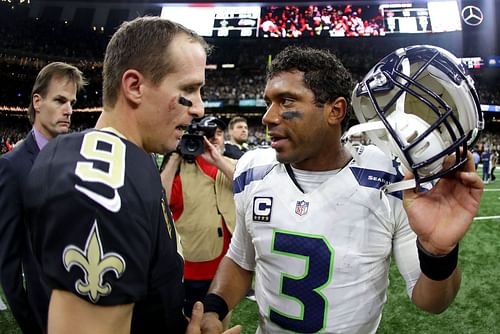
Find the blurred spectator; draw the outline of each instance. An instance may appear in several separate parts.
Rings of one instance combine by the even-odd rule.
[[[229,141],[225,141],[225,148],[224,155],[231,158],[235,159],[239,159],[248,149],[248,124],[246,118],[240,116],[236,116],[231,119],[229,123]]]
[[[473,161],[474,159],[475,170],[479,169],[478,168],[479,163],[481,159],[481,157],[477,150],[475,148],[473,151]]]
[[[499,156],[498,151],[494,150],[492,152],[491,162],[491,166],[490,177],[491,181],[495,181],[496,179],[496,177],[494,173],[497,165],[498,159]]]
[[[490,150],[489,149],[482,152],[481,157],[483,173],[482,179],[485,184],[489,183],[490,179],[491,164],[491,160],[492,154]]]

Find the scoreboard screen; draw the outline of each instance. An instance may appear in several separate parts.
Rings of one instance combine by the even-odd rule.
[[[241,6],[235,5],[209,4],[195,5],[184,4],[178,5],[165,6],[162,8],[161,17],[175,21],[195,31],[201,35],[207,37],[257,37],[258,24],[260,15],[260,6],[256,5],[251,5]]]
[[[427,6],[421,6],[409,3],[405,4],[386,4],[379,7],[384,20],[385,33],[424,33],[432,31],[429,13]]]
[[[385,33],[424,33],[437,32],[460,31],[461,27],[459,11],[456,1],[437,1],[421,2],[415,1],[411,3],[393,4],[381,4],[379,8],[384,20]]]
[[[213,35],[215,37],[257,37],[257,31],[260,15],[260,6],[233,6],[231,7],[225,6],[215,8]]]
[[[481,69],[485,64],[483,58],[479,57],[464,57],[459,59],[461,60],[461,61],[467,68],[472,69]]]
[[[330,4],[319,2],[313,5],[275,3],[277,4],[260,6],[264,3],[173,3],[163,5],[161,16],[180,23],[206,37],[225,38],[231,37],[238,38],[294,38],[383,36],[389,34],[414,33],[428,33],[458,31],[462,30],[457,0],[425,0],[407,1],[399,3],[388,1],[360,2],[338,1]]]

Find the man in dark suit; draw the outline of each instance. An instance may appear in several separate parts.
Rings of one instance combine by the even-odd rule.
[[[76,94],[86,83],[80,70],[69,64],[58,62],[54,62],[45,66],[38,74],[32,90],[28,115],[33,127],[24,140],[10,152],[0,157],[0,282],[13,315],[24,333],[41,333],[46,332],[48,305],[50,293],[43,282],[39,280],[40,275],[34,260],[24,221],[23,208],[23,194],[26,179],[39,152],[45,145],[50,140],[69,131],[73,106],[76,101]]]

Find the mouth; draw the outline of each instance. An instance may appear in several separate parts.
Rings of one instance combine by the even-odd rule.
[[[284,135],[276,133],[270,132],[269,135],[270,135],[271,143],[271,147],[275,149],[278,149],[282,147],[288,141],[288,137]]]
[[[189,125],[179,124],[181,125],[177,125],[175,129],[178,138],[179,140],[188,128]]]

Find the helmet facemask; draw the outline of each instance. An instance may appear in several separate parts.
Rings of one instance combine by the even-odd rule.
[[[365,132],[374,144],[387,153],[397,155],[405,168],[414,174],[416,186],[436,179],[455,171],[466,162],[468,149],[477,137],[478,130],[484,126],[478,98],[471,77],[467,75],[462,64],[448,51],[433,46],[415,46],[397,50],[380,61],[356,87],[353,93],[353,107],[360,124],[350,129],[347,133]],[[442,164],[447,156],[453,156],[454,163]]]

